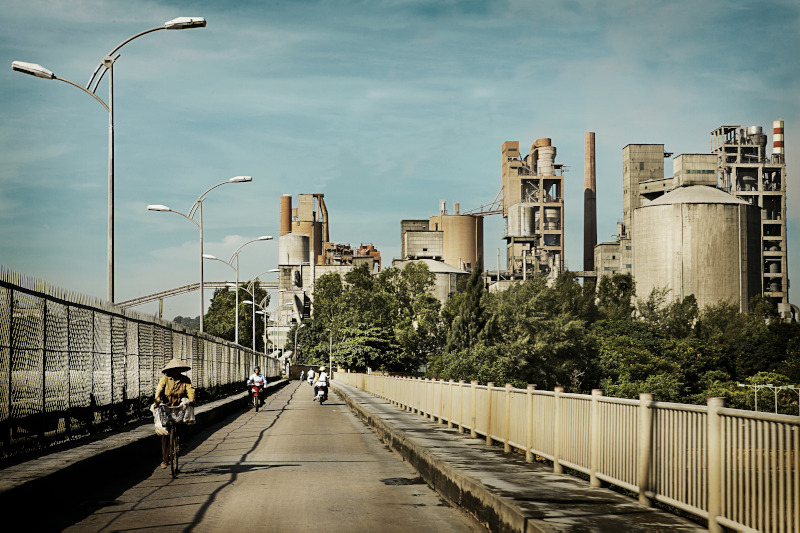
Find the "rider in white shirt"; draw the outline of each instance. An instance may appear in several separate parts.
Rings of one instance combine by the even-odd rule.
[[[247,386],[256,385],[262,388],[260,389],[263,391],[267,384],[267,380],[261,373],[259,367],[255,367],[252,375],[248,379]],[[260,400],[263,405],[263,397],[264,396],[260,395]]]
[[[325,366],[320,367],[318,376],[314,385],[314,400],[316,400],[319,393],[318,391],[320,387],[328,385],[328,376],[325,370]]]
[[[311,368],[308,373],[308,375],[307,380],[309,385],[313,385],[314,383],[314,381],[315,373],[313,368]]]

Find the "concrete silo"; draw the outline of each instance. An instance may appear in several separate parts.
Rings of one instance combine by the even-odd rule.
[[[689,186],[676,189],[634,210],[632,229],[633,273],[638,298],[645,299],[655,287],[671,289],[670,297],[681,299],[693,293],[700,308],[723,301],[738,305],[745,312],[749,298],[761,293],[760,272],[761,251],[760,246],[760,209],[718,189],[706,186]]]
[[[460,269],[472,270],[477,267],[479,258],[483,253],[483,218],[475,215],[463,215],[459,213],[459,204],[455,203],[455,214],[450,215],[444,212],[429,218],[429,231],[442,231],[442,258],[444,263]]]

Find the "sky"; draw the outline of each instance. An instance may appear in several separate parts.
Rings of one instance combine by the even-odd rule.
[[[622,148],[628,144],[663,144],[673,154],[709,152],[709,133],[720,125],[762,126],[769,135],[774,119],[785,119],[789,261],[792,303],[800,303],[800,187],[796,186],[800,155],[800,5],[795,0],[555,1],[378,0],[344,1],[0,0],[0,155],[0,265],[74,291],[106,298],[108,115],[95,99],[68,84],[12,72],[12,60],[38,63],[62,77],[84,86],[102,57],[127,38],[179,16],[205,17],[207,28],[149,33],[125,45],[114,67],[116,300],[123,301],[199,281],[199,230],[189,221],[174,214],[147,211],[147,204],[163,204],[186,214],[203,191],[234,176],[252,175],[252,183],[225,184],[209,193],[203,207],[205,252],[227,260],[240,245],[262,235],[278,236],[280,194],[316,193],[325,194],[333,242],[376,245],[387,267],[400,254],[400,221],[437,215],[439,201],[459,202],[462,212],[493,202],[501,186],[501,148],[504,141],[519,141],[522,153],[539,137],[551,138],[565,167],[565,257],[568,269],[582,270],[584,132],[596,132],[598,242],[610,241],[622,216]],[[277,240],[250,244],[240,253],[240,276],[244,281],[277,266]],[[502,217],[485,218],[486,267],[495,267],[497,248],[504,250]],[[199,315],[198,295],[192,293],[164,300],[164,317]],[[233,271],[219,262],[205,262],[206,281],[233,280]],[[104,78],[96,94],[107,101],[108,89]],[[136,308],[155,315],[157,303]]]

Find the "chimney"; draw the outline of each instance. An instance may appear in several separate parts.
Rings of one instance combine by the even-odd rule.
[[[284,235],[292,232],[292,196],[289,194],[282,194],[280,201],[280,231],[279,235]]]
[[[772,151],[774,162],[782,163],[784,160],[784,121],[780,119],[773,121],[773,151]]]
[[[594,248],[597,243],[596,195],[596,171],[595,148],[595,132],[585,132],[585,139],[584,189],[584,254],[583,265],[585,271],[595,271],[594,258]]]

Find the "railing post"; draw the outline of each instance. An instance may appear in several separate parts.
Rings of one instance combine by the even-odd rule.
[[[511,447],[509,442],[510,438],[511,412],[511,392],[512,386],[510,383],[506,383],[505,386],[506,390],[505,399],[505,420],[504,443],[504,452],[511,452]]]
[[[449,399],[449,412],[448,416],[447,425],[448,429],[453,429],[453,392],[454,380],[450,378],[448,383]]]
[[[590,477],[590,486],[595,487],[602,487],[602,482],[596,477],[596,473],[599,468],[600,458],[600,404],[599,399],[603,394],[603,389],[592,389],[591,395],[590,430],[590,455],[589,459]]]
[[[560,463],[561,447],[561,424],[560,401],[560,396],[563,392],[563,387],[554,387],[554,434],[553,469],[554,473],[560,474],[563,473],[563,467]]]
[[[652,503],[650,499],[645,493],[650,490],[649,483],[650,463],[652,447],[652,411],[651,406],[653,399],[653,395],[649,393],[640,393],[639,398],[639,414],[637,467],[638,493],[638,500],[640,505],[647,507],[651,507]]]
[[[463,392],[464,380],[459,380],[458,385],[459,407],[459,418],[458,425],[459,433],[463,433],[463,403],[464,405]]]
[[[722,470],[722,424],[719,410],[725,407],[725,397],[713,397],[707,399],[708,410],[707,415],[707,440],[706,457],[708,468],[708,531],[718,533],[724,531],[717,521],[717,517],[721,515],[723,495]]]
[[[485,440],[487,446],[492,444],[491,432],[492,422],[492,390],[494,387],[494,382],[488,382],[487,385],[487,414],[486,435]]]
[[[473,380],[471,381],[472,397],[471,428],[471,432],[470,433],[472,438],[477,438],[476,424],[477,420],[477,381]]]
[[[533,462],[533,455],[532,451],[533,443],[533,392],[537,386],[533,384],[527,384],[527,391],[526,414],[525,420],[526,442],[526,449],[525,454],[526,462]]]
[[[444,379],[440,379],[439,382],[440,395],[440,399],[438,413],[438,423],[443,423],[443,415],[444,401],[445,383]]]

